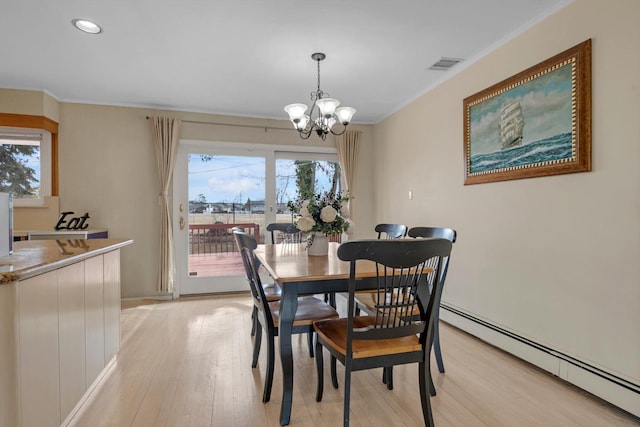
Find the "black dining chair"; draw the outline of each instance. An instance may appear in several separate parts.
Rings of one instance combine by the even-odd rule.
[[[262,285],[264,292],[266,300],[270,302],[277,301],[281,300],[281,289],[279,285],[274,282],[269,283],[263,283]],[[252,321],[251,336],[254,336],[257,325],[257,320],[256,316],[257,310],[255,306],[252,311],[251,317]],[[236,226],[231,229],[232,233],[236,232],[245,232],[244,227]],[[250,279],[248,271],[245,268],[245,273],[247,277],[248,282]],[[237,247],[238,251],[241,252],[241,247],[237,243],[238,243],[236,238],[236,243]]]
[[[398,364],[417,363],[419,368],[418,378],[424,423],[430,427],[434,425],[427,381],[431,380],[429,357],[433,336],[435,304],[442,289],[441,275],[445,260],[451,252],[451,242],[445,239],[399,239],[395,240],[359,240],[349,241],[341,245],[337,254],[340,259],[350,263],[347,318],[314,321],[314,329],[317,335],[316,344],[316,363],[318,379],[316,401],[321,401],[323,393],[323,348],[328,350],[329,354],[345,366],[344,391],[344,407],[343,426],[349,426],[350,411],[351,375],[354,371],[381,367],[386,369]],[[377,276],[373,278],[379,298],[375,313],[370,316],[356,316],[355,309],[356,284],[363,279],[358,277],[358,260],[370,260],[377,264]],[[332,368],[332,379],[335,387],[338,383]],[[420,313],[418,317],[411,315],[416,311]],[[396,295],[396,298],[386,298],[387,295]]]
[[[278,336],[279,324],[280,301],[268,301],[258,273],[258,263],[254,253],[257,243],[253,236],[240,231],[234,231],[234,237],[239,248],[243,263],[248,279],[254,307],[255,317],[258,326],[255,332],[252,367],[256,368],[261,347],[263,328],[267,338],[267,368],[262,402],[269,402],[272,387],[275,357],[275,337]],[[311,296],[298,298],[298,304],[293,323],[292,333],[305,333],[309,336],[313,337],[313,320],[338,318],[339,316],[336,310],[325,302]],[[311,337],[309,341],[311,347],[313,341]]]
[[[424,227],[412,227],[408,232],[408,236],[414,238],[443,238],[448,240],[452,243],[455,243],[457,238],[457,233],[455,229],[444,227]],[[441,348],[439,336],[439,324],[440,298],[442,294],[441,292],[435,304],[434,325],[434,336],[433,347],[435,359],[440,373],[444,373],[445,371],[441,352]],[[451,256],[446,258],[441,279],[443,288],[445,283]]]
[[[279,242],[292,243],[301,243],[302,239],[302,232],[292,223],[271,223],[266,226],[266,230],[270,232],[271,236],[271,243],[275,244]]]
[[[457,236],[456,232],[453,228],[439,227],[413,227],[408,230],[407,236],[414,238],[444,238],[455,244]],[[445,373],[439,336],[439,323],[440,297],[436,302],[433,349],[439,373]],[[357,293],[356,300],[357,306],[356,311],[361,310],[369,314],[371,314],[376,311],[377,295],[374,293],[364,291]],[[391,390],[393,387],[393,380],[392,371],[385,372],[384,381]],[[450,255],[445,261],[442,280],[443,286],[445,282],[450,260]],[[434,387],[431,391],[432,395],[436,395]],[[419,312],[414,314],[418,316]]]

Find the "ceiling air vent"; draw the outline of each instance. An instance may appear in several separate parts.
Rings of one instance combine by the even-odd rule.
[[[446,71],[458,63],[462,61],[462,59],[454,58],[450,58],[442,57],[442,58],[431,66],[430,65],[429,69],[434,70]]]

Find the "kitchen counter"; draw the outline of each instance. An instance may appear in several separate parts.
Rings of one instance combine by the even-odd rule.
[[[119,239],[108,239],[68,240],[40,240],[15,242],[12,255],[0,257],[0,286],[15,281],[22,280],[78,262],[91,257],[117,249],[132,244],[133,240]]]

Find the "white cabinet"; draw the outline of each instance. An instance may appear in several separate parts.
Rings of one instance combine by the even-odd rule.
[[[17,293],[17,383],[20,425],[26,427],[59,426],[71,412],[119,350],[120,338],[120,253],[119,249],[33,277],[17,282],[15,289]]]

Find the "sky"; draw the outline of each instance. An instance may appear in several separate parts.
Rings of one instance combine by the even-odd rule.
[[[523,144],[536,141],[563,133],[571,132],[572,102],[572,82],[571,78],[572,66],[568,64],[533,80],[519,85],[503,93],[469,107],[470,121],[471,155],[495,152],[501,149],[499,138],[498,121],[501,107],[516,100],[520,101],[525,123],[523,133]]]
[[[188,164],[189,200],[197,200],[200,194],[204,195],[207,202],[246,202],[248,198],[252,200],[265,200],[265,158],[255,157],[225,156],[215,155],[208,161],[203,161],[199,154],[190,154]],[[276,159],[276,194],[284,194],[280,200],[285,201],[296,199],[295,173],[294,160]],[[317,172],[317,185],[323,190],[329,188],[331,179],[325,174]]]

